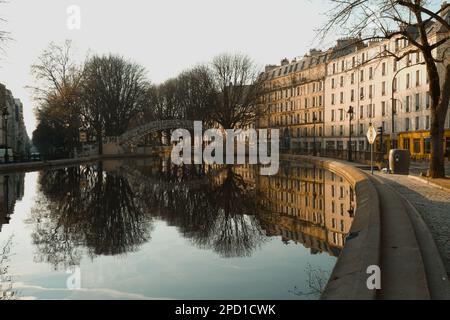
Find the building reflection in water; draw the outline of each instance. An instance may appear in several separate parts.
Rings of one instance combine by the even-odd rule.
[[[16,201],[21,200],[24,194],[24,180],[25,174],[21,173],[22,174],[17,174],[1,175],[0,178],[0,232],[2,229],[3,225],[9,224],[11,216],[14,212]]]
[[[37,248],[36,261],[51,263],[55,268],[78,264],[85,251],[92,257],[99,255],[118,255],[138,250],[140,246],[150,240],[154,221],[165,221],[168,225],[177,227],[179,233],[198,247],[213,250],[223,257],[249,257],[271,237],[280,236],[282,241],[300,244],[311,249],[312,253],[326,252],[334,256],[339,255],[351,226],[355,203],[352,188],[345,180],[331,172],[314,166],[283,164],[278,175],[267,177],[258,175],[259,169],[254,166],[190,166],[176,167],[167,159],[152,158],[123,162],[107,162],[93,166],[76,167],[40,173],[40,193],[29,222],[34,224],[33,241]]]
[[[311,249],[311,253],[327,252],[335,257],[339,255],[345,243],[346,236],[349,232],[352,223],[355,204],[354,194],[351,185],[341,177],[330,171],[314,166],[302,166],[285,163],[277,176],[269,177],[259,177],[257,185],[266,195],[266,205],[269,209],[270,214],[265,215],[267,235],[280,235],[285,242],[293,241]]]

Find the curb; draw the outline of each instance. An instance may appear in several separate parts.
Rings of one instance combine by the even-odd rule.
[[[408,175],[408,178],[410,178],[414,180],[418,181],[431,186],[439,189],[446,192],[450,193],[450,189],[439,185],[433,182],[431,182],[427,179],[422,178],[414,175]]]
[[[420,214],[410,201],[406,199],[403,195],[399,194],[409,210],[410,216],[419,245],[421,248],[421,252],[427,275],[428,285],[430,290],[431,298],[434,300],[450,300],[450,285],[446,270],[440,254],[428,227]]]

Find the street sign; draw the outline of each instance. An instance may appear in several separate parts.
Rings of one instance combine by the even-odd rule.
[[[376,129],[372,126],[370,126],[367,133],[367,138],[370,144],[373,145],[375,142],[377,137],[377,133]]]

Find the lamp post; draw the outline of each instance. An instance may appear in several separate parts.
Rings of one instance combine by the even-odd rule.
[[[349,115],[349,132],[348,151],[348,160],[349,162],[353,162],[352,151],[352,122],[354,111],[353,107],[351,105],[346,113]]]
[[[396,100],[394,96],[394,95],[397,90],[398,86],[397,84],[394,92],[394,85],[396,82],[397,77],[400,72],[408,68],[418,65],[423,65],[427,64],[424,62],[423,62],[411,65],[407,65],[397,70],[393,77],[392,82],[391,89],[392,93],[391,100],[391,127],[392,125],[391,134],[391,148],[394,149],[396,148],[395,131],[395,122]]]
[[[5,140],[5,163],[8,163],[9,161],[8,142],[8,118],[9,114],[7,109],[6,106],[3,110],[3,114],[2,114],[4,122]]]

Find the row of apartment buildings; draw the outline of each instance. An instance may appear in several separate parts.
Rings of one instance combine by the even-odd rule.
[[[414,157],[426,158],[431,152],[430,128],[431,122],[429,86],[426,67],[421,53],[408,53],[412,48],[408,41],[397,38],[386,40],[363,42],[357,38],[339,39],[335,47],[326,51],[312,50],[302,58],[291,60],[283,59],[280,65],[266,65],[264,76],[264,94],[262,101],[264,109],[270,111],[258,120],[257,126],[261,128],[279,128],[282,136],[282,145],[286,148],[316,150],[326,149],[343,150],[348,149],[350,132],[352,130],[352,149],[360,151],[367,151],[371,148],[366,138],[367,131],[370,125],[383,129],[383,137],[379,136],[375,146],[377,151],[387,151],[391,146],[391,139],[397,147],[409,149]],[[431,44],[449,35],[441,31],[438,24],[431,24],[428,31]],[[450,114],[445,121],[445,148],[450,151]],[[450,54],[442,49],[435,51],[436,56],[444,56],[446,63],[450,61]],[[438,66],[440,74],[444,75],[444,63]],[[391,53],[405,57],[397,60]],[[446,19],[450,20],[450,14],[446,13]]]
[[[4,162],[5,160],[6,149],[8,149],[8,161],[19,160],[27,157],[31,146],[31,142],[27,133],[24,121],[23,111],[23,106],[22,102],[14,97],[11,91],[7,89],[4,85],[0,83],[0,162]]]

